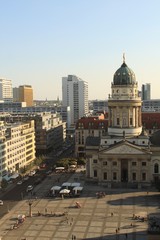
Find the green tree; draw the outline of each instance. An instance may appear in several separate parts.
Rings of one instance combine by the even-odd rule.
[[[8,185],[8,183],[6,179],[2,179],[1,185],[2,189],[6,189],[6,188]]]

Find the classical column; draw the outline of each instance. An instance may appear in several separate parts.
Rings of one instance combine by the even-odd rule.
[[[126,107],[128,108],[128,127],[130,127],[130,107]]]

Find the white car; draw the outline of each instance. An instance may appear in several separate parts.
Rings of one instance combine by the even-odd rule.
[[[23,182],[22,181],[18,181],[17,184],[17,185],[21,185]]]
[[[3,205],[3,201],[1,199],[0,201],[0,206],[2,206]]]
[[[26,192],[29,192],[33,190],[33,186],[31,185],[29,185],[26,190]]]
[[[31,172],[30,170],[29,176],[34,176],[36,173],[35,169],[34,171],[33,169]]]

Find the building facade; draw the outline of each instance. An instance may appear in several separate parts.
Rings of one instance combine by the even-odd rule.
[[[75,137],[75,153],[76,157],[83,158],[87,157],[86,156],[86,151],[85,146],[87,137],[97,137],[99,138],[105,135],[106,135],[107,131],[108,124],[108,120],[106,119],[105,118],[104,114],[99,114],[92,116],[88,117],[84,117],[78,120],[76,124]]]
[[[68,75],[68,77],[63,77],[62,80],[62,105],[65,106],[70,106],[71,120],[71,125],[74,125],[77,121],[80,118],[88,114],[88,83],[84,81],[76,76],[72,75]]]
[[[0,180],[2,180],[2,177],[6,175],[7,174],[12,174],[17,172],[21,172],[21,170],[35,160],[35,136],[34,121],[29,121],[24,123],[20,122],[16,123],[6,123],[1,121],[0,126],[0,131],[1,135],[0,142],[0,153],[1,151],[0,158]]]
[[[108,100],[108,131],[106,136],[96,137],[87,137],[85,142],[87,165],[86,167],[87,171],[87,177],[102,184],[106,184],[110,187],[117,183],[121,183],[130,184],[138,186],[149,184],[153,181],[157,181],[160,176],[160,147],[153,145],[148,136],[142,127],[141,99],[138,94],[138,84],[134,72],[128,67],[124,61],[120,68],[115,72],[111,86],[111,94]]]
[[[12,85],[12,81],[10,80],[4,79],[0,79],[0,101],[8,102],[12,102],[13,100],[13,96]]]
[[[149,83],[145,84],[142,84],[142,88],[141,93],[142,100],[150,100],[151,98],[151,84]]]
[[[2,114],[0,115],[0,119],[9,123],[23,122],[29,120],[34,120],[35,130],[35,137],[36,153],[43,153],[43,154],[48,152],[51,150],[56,149],[62,146],[63,143],[66,139],[66,123],[62,121],[61,117],[57,114],[53,114],[49,112],[45,112],[41,113],[18,113]]]
[[[21,85],[23,86],[19,86],[19,102],[26,102],[26,106],[29,107],[29,106],[33,106],[33,90],[31,86],[29,85]]]

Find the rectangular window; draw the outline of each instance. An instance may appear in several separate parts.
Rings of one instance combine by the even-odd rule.
[[[117,180],[117,173],[115,172],[113,172],[113,180]]]
[[[107,172],[104,172],[104,180],[107,180]]]
[[[132,180],[135,181],[136,181],[136,173],[132,173]]]
[[[117,120],[117,125],[120,125],[120,122],[118,117]]]
[[[142,166],[146,166],[146,162],[142,162]]]
[[[146,173],[142,173],[142,181],[146,181]]]
[[[114,160],[112,164],[114,165],[112,166],[117,166],[117,162],[115,161]]]
[[[97,163],[97,159],[93,159],[93,163]]]
[[[97,170],[94,170],[94,177],[97,177]]]
[[[107,161],[103,161],[103,165],[107,165]]]
[[[130,125],[133,125],[133,122],[131,117],[130,120]]]
[[[137,164],[137,162],[132,162],[132,166],[136,166]]]

